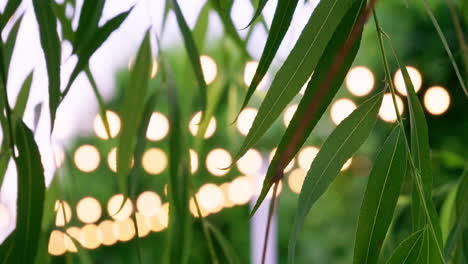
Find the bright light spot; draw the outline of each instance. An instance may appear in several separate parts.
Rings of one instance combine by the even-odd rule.
[[[199,203],[200,207],[201,207],[207,210],[208,212],[213,213],[219,212],[223,207],[224,201],[224,195],[221,189],[221,188],[216,185],[211,183],[207,183],[202,186],[199,190],[197,194],[197,199]]]
[[[300,92],[301,95],[304,95],[308,85],[311,80],[312,76],[304,83],[304,84],[301,89]]]
[[[72,217],[72,211],[70,205],[65,201],[61,201],[57,200],[55,203],[54,209],[56,213],[56,215],[55,222],[56,226],[63,226],[67,223],[69,223]],[[2,215],[0,212],[0,216]],[[1,228],[1,223],[0,226]]]
[[[301,168],[297,168],[299,169],[295,169],[289,174],[288,179],[288,184],[290,188],[293,192],[297,194],[300,193],[303,183],[304,180],[307,174],[307,171]]]
[[[250,86],[251,83],[253,79],[258,66],[258,62],[256,61],[250,61],[246,63],[244,70],[244,75],[243,79],[246,86]],[[266,84],[269,78],[268,72],[260,82],[257,89],[262,90],[266,88]]]
[[[101,217],[102,211],[101,206],[97,200],[95,198],[91,197],[85,197],[79,201],[76,207],[77,213],[78,218],[84,223],[95,223]]]
[[[352,162],[352,158],[351,158],[347,160],[344,164],[341,169],[341,171],[343,171],[347,170],[350,166]]]
[[[111,171],[116,172],[117,172],[117,148],[115,147],[111,149],[108,155],[108,160],[107,158],[108,165]],[[134,160],[132,156],[131,166],[132,168],[134,164]]]
[[[347,117],[356,109],[356,106],[354,102],[349,99],[345,98],[341,98],[343,99],[339,99],[333,103],[330,112],[333,123],[337,125],[339,124]]]
[[[224,169],[230,166],[232,161],[231,155],[226,150],[222,149],[215,149],[208,153],[206,160],[206,166],[209,172],[214,175],[217,176],[222,176],[228,173],[229,171],[228,169]]]
[[[78,252],[78,251],[75,244],[71,238],[68,234],[64,233],[64,241],[65,247],[67,251],[75,253]]]
[[[429,88],[426,92],[424,96],[424,103],[426,110],[430,113],[434,115],[440,115],[446,112],[450,105],[451,101],[450,95],[449,94],[445,88],[439,86],[436,86]]]
[[[389,92],[383,96],[383,100],[381,106],[379,110],[379,117],[383,120],[387,122],[394,122],[397,120],[397,116],[395,112],[395,109],[393,101],[392,96]],[[404,107],[402,99],[399,96],[395,95],[395,99],[397,104],[398,111],[400,115],[403,113]]]
[[[147,131],[146,136],[147,139],[153,141],[158,141],[163,139],[168,134],[169,128],[169,124],[168,120],[164,114],[158,112],[154,112],[151,116]]]
[[[312,163],[319,151],[319,149],[315,147],[311,146],[309,146],[304,148],[299,152],[298,157],[298,166],[304,170],[308,171],[309,170]]]
[[[49,254],[56,256],[58,256],[62,255],[66,252],[65,241],[65,236],[63,232],[57,230],[53,230],[50,235],[48,246],[48,250]]]
[[[137,225],[138,237],[144,237],[148,235],[151,231],[150,227],[150,218],[142,215],[140,213],[136,213],[136,219]]]
[[[142,193],[141,193],[137,199],[136,204],[139,213],[140,213],[144,216],[148,216],[148,217],[156,215],[161,206],[161,199],[157,193],[150,191],[146,191]]]
[[[0,230],[1,230],[9,226],[11,221],[11,215],[10,211],[6,205],[2,203],[0,203]]]
[[[257,114],[258,110],[253,108],[246,108],[240,113],[236,124],[238,130],[242,135],[246,136],[248,133],[252,125]]]
[[[150,76],[151,79],[153,79],[156,75],[158,71],[158,63],[154,58],[152,61],[152,66]]]
[[[356,66],[351,69],[347,74],[345,81],[346,86],[351,93],[356,96],[364,96],[370,93],[374,86],[375,82],[374,76],[371,70],[364,66]]]
[[[111,197],[108,202],[107,209],[108,213],[114,220],[118,220],[120,221],[129,218],[133,211],[133,204],[128,197],[121,209],[121,206],[124,198],[122,194],[118,194]]]
[[[157,148],[149,148],[143,155],[142,160],[142,164],[144,169],[147,173],[155,175],[155,174],[159,174],[163,172],[167,166],[167,158],[165,153],[161,150]]]
[[[228,196],[230,201],[237,205],[242,205],[248,203],[250,199],[251,199],[253,195],[254,189],[253,183],[251,181],[248,177],[238,177],[231,182],[228,189]]]
[[[127,219],[116,221],[113,227],[113,230],[114,236],[118,238],[118,240],[123,241],[123,242],[131,240],[135,235],[135,231],[134,224],[133,220],[131,218],[127,218]]]
[[[68,228],[66,231],[67,235],[71,237],[75,240],[81,243],[81,229],[73,226],[73,227]]]
[[[290,122],[292,119],[297,109],[298,105],[296,104],[289,106],[286,110],[283,116],[283,122],[286,127],[288,127]]]
[[[121,121],[119,117],[115,112],[107,110],[106,113],[107,119],[108,121],[111,138],[114,138],[119,134],[121,126]],[[104,123],[101,116],[97,115],[94,120],[94,130],[97,136],[102,139],[107,139],[109,138],[105,128]]]
[[[292,170],[294,166],[294,157],[286,167],[284,170],[284,173],[286,173]],[[276,148],[274,149],[273,149],[269,156],[269,161],[271,162],[276,152]]]
[[[192,135],[195,136],[196,136],[200,124],[201,112],[197,112],[192,118],[189,124],[189,129]],[[209,121],[208,125],[207,129],[206,129],[204,137],[205,139],[209,138],[215,133],[216,129],[216,120],[213,116]]]
[[[217,73],[217,65],[215,61],[210,57],[206,55],[202,55],[201,57],[200,55],[200,60],[204,78],[206,83],[210,84],[216,79]]]
[[[198,153],[191,149],[189,150],[190,156],[191,172],[191,173],[195,173],[198,169]]]
[[[109,246],[115,244],[117,241],[117,237],[114,235],[113,230],[114,226],[114,222],[113,222],[109,220],[103,220],[98,226],[97,237],[100,242],[104,245]]]
[[[230,183],[228,182],[225,183],[221,184],[220,187],[224,194],[224,200],[225,202],[223,206],[226,208],[230,208],[236,205],[230,200],[229,195],[229,189]]]
[[[252,175],[258,173],[262,167],[262,163],[263,159],[262,156],[257,150],[253,149],[249,149],[237,162],[237,167],[240,172],[247,175]]]
[[[280,181],[278,185],[276,196],[277,197],[281,194],[283,185],[282,181]],[[271,199],[273,195],[274,185],[270,188],[270,189],[267,195],[267,198],[270,199]],[[261,189],[262,188],[259,188],[259,192]]]
[[[100,156],[99,152],[96,147],[95,147],[91,145],[81,145],[75,152],[74,156],[74,160],[76,167],[80,170],[84,172],[88,172],[88,173],[93,171],[96,170],[99,165],[100,161]]]
[[[198,212],[197,207],[195,201],[195,200],[192,196],[189,201],[189,209],[192,215],[197,218],[200,216]],[[200,208],[200,212],[202,217],[205,217],[211,213],[206,209],[200,205],[199,204]],[[200,203],[199,199],[198,201],[197,199],[198,203]]]
[[[419,71],[415,68],[411,66],[406,66],[409,75],[415,91],[416,93],[420,90],[422,83],[422,77]],[[394,84],[397,91],[401,94],[405,96],[407,95],[407,91],[404,79],[401,71],[400,69],[395,73],[394,78]]]
[[[163,230],[168,226],[169,216],[169,205],[170,204],[166,203],[161,206],[161,208],[156,215],[151,217],[150,220],[150,224],[151,230],[155,232],[159,232]]]
[[[65,159],[65,153],[62,147],[59,146],[54,144],[52,147],[53,153],[54,158],[56,167],[61,167]]]
[[[99,247],[101,243],[98,239],[98,237],[97,233],[98,229],[96,225],[92,224],[87,224],[81,229],[81,233],[80,239],[82,246],[88,249],[95,249]]]

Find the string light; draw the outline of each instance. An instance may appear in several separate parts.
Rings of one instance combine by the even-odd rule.
[[[153,232],[159,232],[167,228],[169,219],[169,205],[170,204],[166,203],[161,206],[161,208],[155,216],[150,217],[150,227]]]
[[[374,76],[371,70],[363,65],[354,67],[347,73],[345,81],[346,86],[351,93],[356,96],[365,96],[369,94],[372,90],[374,86],[375,82]]]
[[[114,222],[113,222],[109,220],[103,220],[98,226],[97,237],[100,243],[104,245],[109,246],[114,245],[117,241],[117,237],[115,236],[113,231],[114,227]]]
[[[166,116],[161,113],[157,112],[153,112],[151,116],[146,135],[146,138],[151,141],[157,141],[161,140],[165,138],[169,131],[169,122]]]
[[[58,256],[62,255],[66,252],[65,241],[63,232],[57,230],[53,230],[51,233],[49,238],[48,249],[49,254],[56,256]]]
[[[122,194],[116,194],[109,199],[107,207],[108,214],[115,220],[124,220],[128,218],[129,218],[133,211],[133,206],[131,201],[127,198],[122,208],[121,207],[124,197]]]
[[[134,221],[130,218],[127,218],[127,219],[116,221],[113,227],[113,232],[115,237],[117,237],[119,241],[125,242],[131,240],[135,235]]]
[[[251,175],[255,174],[259,172],[263,164],[262,163],[262,156],[257,150],[253,149],[249,149],[237,162],[237,167],[240,172],[247,175]]]
[[[199,190],[197,194],[197,198],[200,206],[201,207],[205,209],[210,213],[214,213],[218,212],[222,209],[224,202],[224,195],[221,189],[216,185],[211,183],[207,183],[202,186]]]
[[[440,86],[434,86],[429,88],[426,92],[424,96],[424,105],[427,111],[433,115],[440,115],[444,113],[448,110],[451,101],[450,96],[446,89]]]
[[[397,116],[395,112],[395,109],[393,101],[392,96],[390,93],[386,93],[383,97],[382,103],[378,114],[381,119],[387,122],[394,122],[397,120]],[[397,104],[398,111],[400,115],[403,113],[404,107],[402,99],[397,95],[395,95],[395,100]]]
[[[70,205],[65,201],[61,201],[57,200],[54,205],[54,209],[56,213],[55,222],[56,226],[63,226],[67,223],[69,223],[72,217],[72,211]],[[0,212],[0,216],[2,215]]]
[[[137,233],[139,238],[144,237],[148,235],[151,231],[149,220],[149,217],[144,216],[141,214],[137,212],[135,216],[137,224]]]
[[[201,112],[199,111],[193,116],[189,124],[189,130],[193,136],[196,136],[201,120],[200,121],[201,116]],[[216,129],[216,120],[213,116],[209,121],[208,125],[207,129],[206,129],[204,137],[205,139],[209,138],[215,133]]]
[[[191,173],[195,173],[198,169],[198,153],[191,149],[189,151],[190,157]]]
[[[161,206],[161,199],[157,193],[150,191],[145,191],[138,196],[136,204],[139,213],[143,215],[144,216],[150,217],[156,215],[159,210]]]
[[[228,208],[230,208],[236,205],[230,200],[229,195],[229,189],[230,183],[228,182],[225,183],[221,184],[220,187],[223,192],[224,196],[224,200],[225,202],[223,206],[223,207]]]
[[[333,103],[330,111],[331,117],[332,120],[335,125],[338,125],[356,109],[356,107],[355,103],[351,100],[346,98],[341,98],[343,99],[339,99]]]
[[[86,197],[81,199],[78,203],[76,207],[77,213],[78,218],[84,223],[95,223],[101,217],[102,211],[101,206],[97,200],[95,198],[91,197]]]
[[[80,171],[89,173],[95,170],[96,170],[99,165],[100,161],[100,155],[96,147],[95,147],[91,145],[81,145],[75,152],[74,157],[74,161],[76,166]]]
[[[240,133],[241,134],[245,136],[247,135],[253,123],[258,111],[254,108],[245,108],[245,109],[241,111],[237,120],[236,124],[237,128]]]
[[[216,78],[217,74],[217,65],[215,61],[210,57],[206,55],[202,55],[201,57],[200,55],[200,61],[203,72],[204,79],[207,84],[211,84]]]
[[[106,114],[110,132],[111,138],[114,138],[119,134],[121,126],[121,122],[120,118],[115,112],[108,110],[107,109]],[[101,115],[97,115],[94,120],[94,131],[96,135],[100,138],[105,140],[109,138],[102,119]]]
[[[81,230],[80,235],[80,239],[82,246],[88,249],[95,249],[99,247],[100,246],[100,242],[97,237],[97,226],[93,224],[86,224]]]
[[[250,86],[251,83],[253,79],[258,66],[258,62],[256,61],[250,61],[248,62],[247,62],[244,68],[244,72],[243,76],[244,82],[246,86]],[[258,85],[258,89],[260,90],[264,90],[268,81],[269,77],[269,76],[268,72],[265,75]]]
[[[422,83],[422,77],[420,72],[414,67],[410,66],[406,66],[407,71],[416,93],[420,90]],[[394,77],[394,84],[396,89],[401,95],[405,96],[407,95],[407,91],[405,82],[400,68],[395,74]]]
[[[155,175],[161,173],[166,169],[167,165],[167,159],[166,155],[161,149],[155,148],[150,148],[143,154],[142,161],[142,165],[144,169],[147,173]]]
[[[249,202],[253,195],[254,189],[253,185],[249,177],[239,177],[235,179],[229,184],[228,190],[228,194],[229,200],[233,202],[236,205],[243,205]]]
[[[227,169],[223,169],[230,166],[232,162],[232,158],[230,154],[226,150],[222,149],[214,149],[208,153],[206,160],[206,166],[208,171],[212,174],[216,176],[222,176],[228,173],[230,171]]]

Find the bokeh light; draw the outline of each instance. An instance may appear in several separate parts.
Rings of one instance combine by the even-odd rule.
[[[111,138],[114,138],[119,134],[121,126],[121,122],[120,118],[115,112],[108,110],[106,111],[107,121],[108,121]],[[97,115],[94,120],[94,131],[99,138],[103,139],[107,139],[109,138],[102,119],[101,115]]]
[[[448,109],[450,105],[451,101],[450,95],[446,89],[442,87],[438,86],[435,86],[431,87],[425,92],[424,97],[424,105],[427,111],[433,115],[440,115],[446,112]]]
[[[217,74],[218,71],[216,62],[210,57],[206,55],[202,55],[201,57],[200,55],[200,61],[205,81],[207,84],[211,84],[216,78]]]
[[[96,225],[94,224],[88,224],[81,228],[80,236],[80,240],[83,247],[87,249],[95,249],[99,247],[101,243],[98,239],[98,235],[97,233],[98,229]]]
[[[229,184],[228,191],[228,197],[230,201],[237,205],[243,205],[249,202],[253,195],[254,191],[254,187],[252,182],[249,177],[243,176],[245,177],[239,177],[235,179]]]
[[[336,125],[340,124],[343,120],[351,114],[356,108],[356,104],[351,100],[346,98],[342,98],[337,100],[332,104],[330,112],[332,121]]]
[[[254,149],[249,149],[237,162],[237,167],[240,172],[247,175],[252,175],[260,172],[260,170],[262,167],[263,163],[263,159],[261,153]]]
[[[241,134],[245,136],[247,135],[252,125],[257,114],[258,110],[254,108],[245,108],[245,109],[241,111],[237,120],[236,124],[237,128],[240,133]]]
[[[364,66],[355,66],[348,72],[346,76],[345,83],[347,88],[353,95],[358,96],[363,96],[367,95],[371,92],[374,87],[375,81],[374,75],[370,69]]]
[[[138,210],[139,213],[144,216],[150,217],[156,215],[159,210],[161,206],[161,199],[158,194],[152,191],[145,191],[139,195],[136,202],[136,206]]]
[[[114,222],[110,220],[103,220],[98,226],[97,237],[98,239],[103,245],[110,246],[116,243],[117,242],[117,238],[114,234],[113,230],[114,226]]]
[[[299,152],[298,157],[298,166],[304,170],[308,171],[309,170],[312,163],[319,151],[319,149],[315,147],[311,146],[309,146],[304,148]]]
[[[300,193],[303,183],[304,180],[307,174],[307,171],[301,168],[296,168],[298,169],[295,169],[289,174],[288,179],[288,184],[290,188],[293,192],[297,194]]]
[[[386,93],[383,97],[382,103],[378,114],[381,119],[387,122],[394,122],[398,119],[397,118],[393,101],[392,96],[390,93]],[[402,99],[397,95],[395,95],[395,98],[399,114],[401,115],[403,113],[404,107]]]
[[[222,184],[221,183],[220,187],[224,194],[224,199],[225,203],[224,203],[223,207],[228,208],[230,208],[236,205],[230,200],[229,196],[229,192],[230,182],[226,182]]]
[[[133,220],[131,218],[127,218],[127,219],[117,221],[114,223],[113,230],[114,236],[118,238],[119,241],[125,242],[131,240],[135,235],[135,229]]]
[[[196,136],[200,124],[201,112],[199,111],[194,115],[190,121],[189,125],[189,129],[192,135],[195,136]],[[216,119],[213,117],[211,117],[210,122],[209,120],[208,126],[205,132],[204,138],[206,139],[211,137],[215,132],[216,130]]]
[[[150,227],[153,232],[159,232],[167,228],[169,219],[169,205],[170,204],[166,203],[161,206],[161,208],[155,216],[150,217]]]
[[[422,77],[420,72],[414,67],[410,66],[406,66],[409,75],[415,91],[416,93],[420,90],[422,83]],[[395,74],[394,77],[394,85],[397,91],[402,95],[406,96],[407,92],[406,85],[404,80],[403,75],[400,69],[398,69]]]
[[[136,220],[137,224],[137,230],[138,237],[144,237],[148,235],[151,231],[150,224],[150,218],[143,215],[137,212],[135,215]]]
[[[214,213],[218,212],[223,208],[224,200],[224,196],[223,192],[220,187],[217,186],[217,185],[210,183],[209,183],[202,185],[197,194],[197,199],[199,203],[199,205],[210,213]]]
[[[293,104],[293,105],[287,107],[283,116],[283,124],[287,127],[292,119],[296,111],[298,106],[297,104]]]
[[[243,79],[246,86],[250,86],[251,83],[254,77],[256,70],[258,66],[258,62],[256,61],[250,61],[248,62],[247,62],[244,68],[244,70]],[[259,91],[260,90],[264,90],[268,81],[269,77],[269,73],[266,73],[262,80],[260,82],[258,86]]]
[[[110,170],[114,172],[117,172],[117,148],[115,147],[111,149],[108,154],[107,162]],[[132,168],[134,164],[134,160],[132,156],[131,166]]]
[[[95,170],[96,170],[99,165],[100,161],[100,156],[99,152],[97,148],[91,145],[82,145],[75,151],[74,156],[74,161],[76,166],[80,171],[89,173]]]
[[[191,173],[195,173],[198,169],[198,153],[191,149],[189,151],[190,159]]]
[[[142,161],[142,165],[144,169],[147,173],[155,175],[161,173],[166,169],[167,165],[167,159],[166,155],[161,149],[155,148],[150,148],[143,154]]]
[[[284,173],[288,173],[289,172],[293,169],[295,160],[294,157],[286,167],[284,170]],[[271,162],[274,157],[274,156],[276,152],[276,148],[274,148],[270,154],[269,157],[269,161]]]
[[[69,223],[72,217],[72,210],[69,204],[65,201],[61,201],[57,200],[55,203],[54,207],[55,213],[56,211],[55,222],[56,226],[65,226],[66,223]],[[1,210],[0,208],[0,218],[1,216]],[[1,228],[1,224],[0,222],[0,226]]]
[[[151,141],[157,141],[161,140],[166,137],[169,131],[169,122],[167,118],[164,114],[158,112],[154,112],[151,116],[146,135],[146,138]]]
[[[48,245],[48,253],[54,256],[58,256],[62,255],[66,252],[65,241],[65,236],[63,232],[57,230],[53,230],[50,235]]]
[[[77,213],[78,218],[84,223],[95,223],[101,217],[102,213],[101,205],[100,205],[99,201],[92,197],[84,197],[78,202],[76,207]]]
[[[351,166],[352,162],[352,158],[349,158],[343,165],[341,169],[341,171],[345,171],[346,170]]]
[[[153,59],[152,62],[152,66],[150,76],[151,80],[152,79],[155,77],[158,71],[158,63],[156,59]]]
[[[212,174],[216,176],[222,176],[228,173],[230,169],[225,169],[231,165],[232,159],[230,153],[223,149],[215,149],[211,151],[207,154],[206,161],[206,166],[208,171]]]
[[[127,198],[122,208],[121,207],[124,197],[122,194],[116,194],[109,199],[107,207],[107,211],[110,216],[115,220],[121,220],[119,221],[129,218],[133,211],[133,205],[130,199]]]

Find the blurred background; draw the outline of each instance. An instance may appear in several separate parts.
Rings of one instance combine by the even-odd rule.
[[[164,0],[143,0],[137,1],[107,0],[101,23],[135,5],[128,19],[116,30],[91,59],[90,66],[109,109],[107,113],[112,138],[108,138],[98,112],[98,103],[84,74],[79,76],[58,111],[53,136],[49,136],[50,123],[48,111],[44,107],[35,132],[46,172],[47,184],[57,189],[55,225],[47,242],[49,254],[59,263],[67,259],[75,259],[79,263],[134,263],[136,259],[135,238],[136,234],[131,214],[136,212],[143,258],[147,260],[160,259],[165,251],[168,204],[166,188],[168,173],[168,136],[171,132],[167,116],[167,92],[162,89],[146,135],[148,142],[142,160],[144,173],[139,176],[137,200],[130,201],[118,212],[123,196],[119,194],[115,179],[116,163],[115,149],[121,125],[119,117],[123,90],[132,88],[126,86],[134,56],[147,28],[151,26],[153,50],[152,87],[158,87],[158,49],[162,49],[170,61],[179,90],[182,100],[194,101],[184,121],[191,136],[196,134],[200,117],[196,83],[174,15],[171,11],[163,26]],[[255,201],[270,159],[301,98],[300,93],[261,141],[229,170],[220,169],[229,165],[248,131],[263,97],[277,70],[288,55],[318,1],[300,1],[293,21],[268,74],[248,106],[234,122],[262,52],[277,1],[269,1],[260,20],[244,30],[253,15],[256,1],[235,0],[231,12],[232,20],[242,41],[242,46],[226,36],[220,17],[202,0],[180,1],[182,10],[196,37],[208,91],[220,99],[206,133],[204,150],[201,154],[192,150],[190,154],[196,192],[204,215],[216,226],[231,244],[241,263],[254,263],[255,249],[262,244],[263,236],[256,235],[257,229],[265,229],[263,224],[251,224],[248,217],[251,203]],[[447,234],[451,216],[444,215],[444,209],[450,201],[456,179],[462,172],[468,156],[468,109],[465,97],[441,43],[420,1],[379,1],[377,9],[381,24],[402,57],[425,109],[429,130],[434,181],[434,198]],[[373,160],[396,119],[391,97],[385,96],[374,131],[355,156],[346,163],[337,179],[310,212],[298,242],[297,263],[351,263],[355,232],[361,200]],[[280,196],[272,240],[272,254],[278,256],[269,263],[286,263],[289,233],[303,179],[321,145],[333,129],[364,100],[384,87],[384,76],[374,24],[369,22],[365,28],[360,51],[341,89],[302,149],[288,167],[286,175],[280,186]],[[7,26],[7,33],[20,14],[24,14],[12,60],[8,89],[10,103],[14,102],[23,81],[30,72],[34,71],[31,93],[24,117],[26,124],[33,127],[35,107],[47,103],[47,74],[40,44],[36,20],[30,1],[23,1],[20,9]],[[435,1],[429,1],[460,66],[463,60],[447,2],[452,3],[466,32],[468,21],[468,7],[465,1]],[[14,229],[16,215],[16,172],[14,162],[10,162],[0,193],[0,242]],[[392,227],[394,233],[384,246],[384,256],[410,231],[409,196],[410,185],[406,184],[403,188]],[[194,221],[191,263],[209,263],[209,256],[199,221]],[[391,68],[398,94],[397,103],[403,114],[407,114],[406,89],[396,63],[390,58]],[[62,50],[62,79],[67,79],[77,59],[71,55],[71,45],[64,40]],[[77,25],[82,1],[59,0],[66,15]],[[161,39],[161,47],[156,46],[155,35]],[[75,245],[64,233],[68,233],[80,246]],[[191,213],[197,215],[192,201]],[[245,47],[249,56],[242,55]],[[1,1],[1,10],[7,1]]]

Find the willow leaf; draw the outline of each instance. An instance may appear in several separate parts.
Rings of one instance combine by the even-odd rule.
[[[411,264],[415,262],[420,254],[423,240],[426,229],[421,229],[411,235],[400,244],[395,250],[392,254],[390,258],[385,264]]]
[[[5,7],[3,13],[0,14],[0,32],[1,34],[3,30],[9,19],[10,19],[21,3],[23,1],[19,0],[8,0]]]
[[[297,237],[309,211],[315,202],[328,188],[340,171],[344,164],[355,152],[367,138],[374,126],[382,99],[383,93],[381,92],[361,104],[358,108],[339,124],[326,140],[321,149],[313,161],[304,181],[300,194],[291,236],[289,243],[289,263],[294,263],[295,247]]]
[[[172,0],[172,6],[175,13],[177,22],[178,24],[184,40],[185,46],[187,52],[196,78],[200,89],[202,110],[203,112],[206,108],[207,86],[204,77],[202,67],[201,68],[200,56],[190,29],[184,17],[177,1],[178,0]],[[205,120],[207,117],[209,121],[210,117],[206,115],[203,115]]]
[[[261,105],[250,130],[236,156],[235,160],[237,160],[261,138],[264,133],[268,130],[284,109],[299,91],[315,69],[318,62],[338,25],[355,0],[334,0],[332,1],[321,1],[315,9],[297,42],[285,62],[276,75]]]
[[[254,14],[251,20],[247,26],[246,27],[246,28],[252,25],[253,22],[261,15],[264,8],[268,1],[269,0],[259,0],[259,2],[256,9]],[[291,2],[297,2],[296,0],[292,0]],[[280,4],[281,0],[278,3],[278,7]],[[275,15],[276,17],[276,12]]]
[[[210,222],[206,221],[207,226],[210,230],[214,237],[216,239],[220,246],[226,259],[226,263],[231,264],[239,264],[241,263],[234,249],[229,242],[218,228],[212,224]]]
[[[16,228],[15,232],[13,256],[18,264],[29,264],[34,262],[39,242],[45,195],[45,186],[44,171],[41,162],[41,157],[32,132],[20,119],[16,124],[15,140],[18,151],[18,156],[14,158],[17,168],[18,188],[17,211]]]
[[[31,71],[28,75],[24,81],[22,85],[19,93],[13,110],[16,115],[22,118],[29,98],[30,90],[33,78],[33,71]]]
[[[398,198],[403,180],[406,170],[406,153],[404,136],[399,128],[395,128],[385,142],[374,163],[373,169],[370,173],[368,182],[361,208],[358,225],[356,233],[356,239],[354,253],[354,263],[362,264],[373,263],[377,263],[379,258],[380,250],[391,222]]]
[[[81,11],[78,25],[77,29],[75,33],[73,47],[74,45],[74,53],[78,53],[82,43],[87,43],[93,34],[98,28],[98,23],[101,16],[105,1],[103,0],[95,0],[91,1],[87,0],[89,1],[84,1]]]
[[[60,4],[54,1],[53,2],[53,9],[56,16],[61,26],[61,31],[63,38],[63,39],[68,40],[72,43],[74,43],[74,32],[72,26],[71,20],[68,19],[66,15],[66,2]]]
[[[198,47],[198,49],[203,50],[206,38],[206,35],[208,27],[209,17],[209,13],[211,9],[210,3],[206,3],[201,10],[199,15],[195,26],[193,32],[194,39],[196,44],[196,47]]]
[[[105,130],[106,133],[109,139],[112,137],[110,130],[110,127],[107,115],[107,108],[105,104],[104,100],[97,86],[97,84],[91,71],[88,65],[85,68],[85,72],[88,79],[91,85],[94,95],[98,101],[100,116],[102,120]]]
[[[119,139],[117,151],[117,180],[122,192],[127,193],[126,186],[126,180],[131,168],[131,162],[136,143],[136,138],[139,124],[142,119],[149,82],[151,66],[151,59],[152,57],[149,31],[147,31],[140,47],[135,61],[135,65],[131,72],[129,81],[124,93],[121,116],[122,116],[122,127]]]
[[[5,48],[5,53],[4,57],[5,61],[4,60],[5,68],[4,66],[5,72],[5,77],[8,78],[8,74],[10,66],[11,60],[16,42],[18,32],[24,15],[21,15],[15,23],[10,31],[6,40],[4,50]]]
[[[51,131],[53,130],[56,111],[60,101],[60,81],[61,47],[60,41],[57,30],[57,24],[52,5],[53,0],[33,0],[33,4],[36,17],[39,26],[40,40],[44,54],[48,73],[49,91],[49,106],[51,121]]]
[[[14,258],[13,254],[14,246],[14,239],[16,231],[14,231],[6,238],[8,239],[4,240],[0,246],[0,264],[5,264],[14,263]]]
[[[242,109],[246,106],[259,84],[265,75],[272,62],[283,39],[291,23],[295,9],[298,3],[298,0],[279,0],[275,12],[266,43],[260,60],[254,76],[251,82],[241,108]],[[250,25],[261,12],[267,0],[261,0],[256,12],[257,12],[252,20],[249,24]]]

